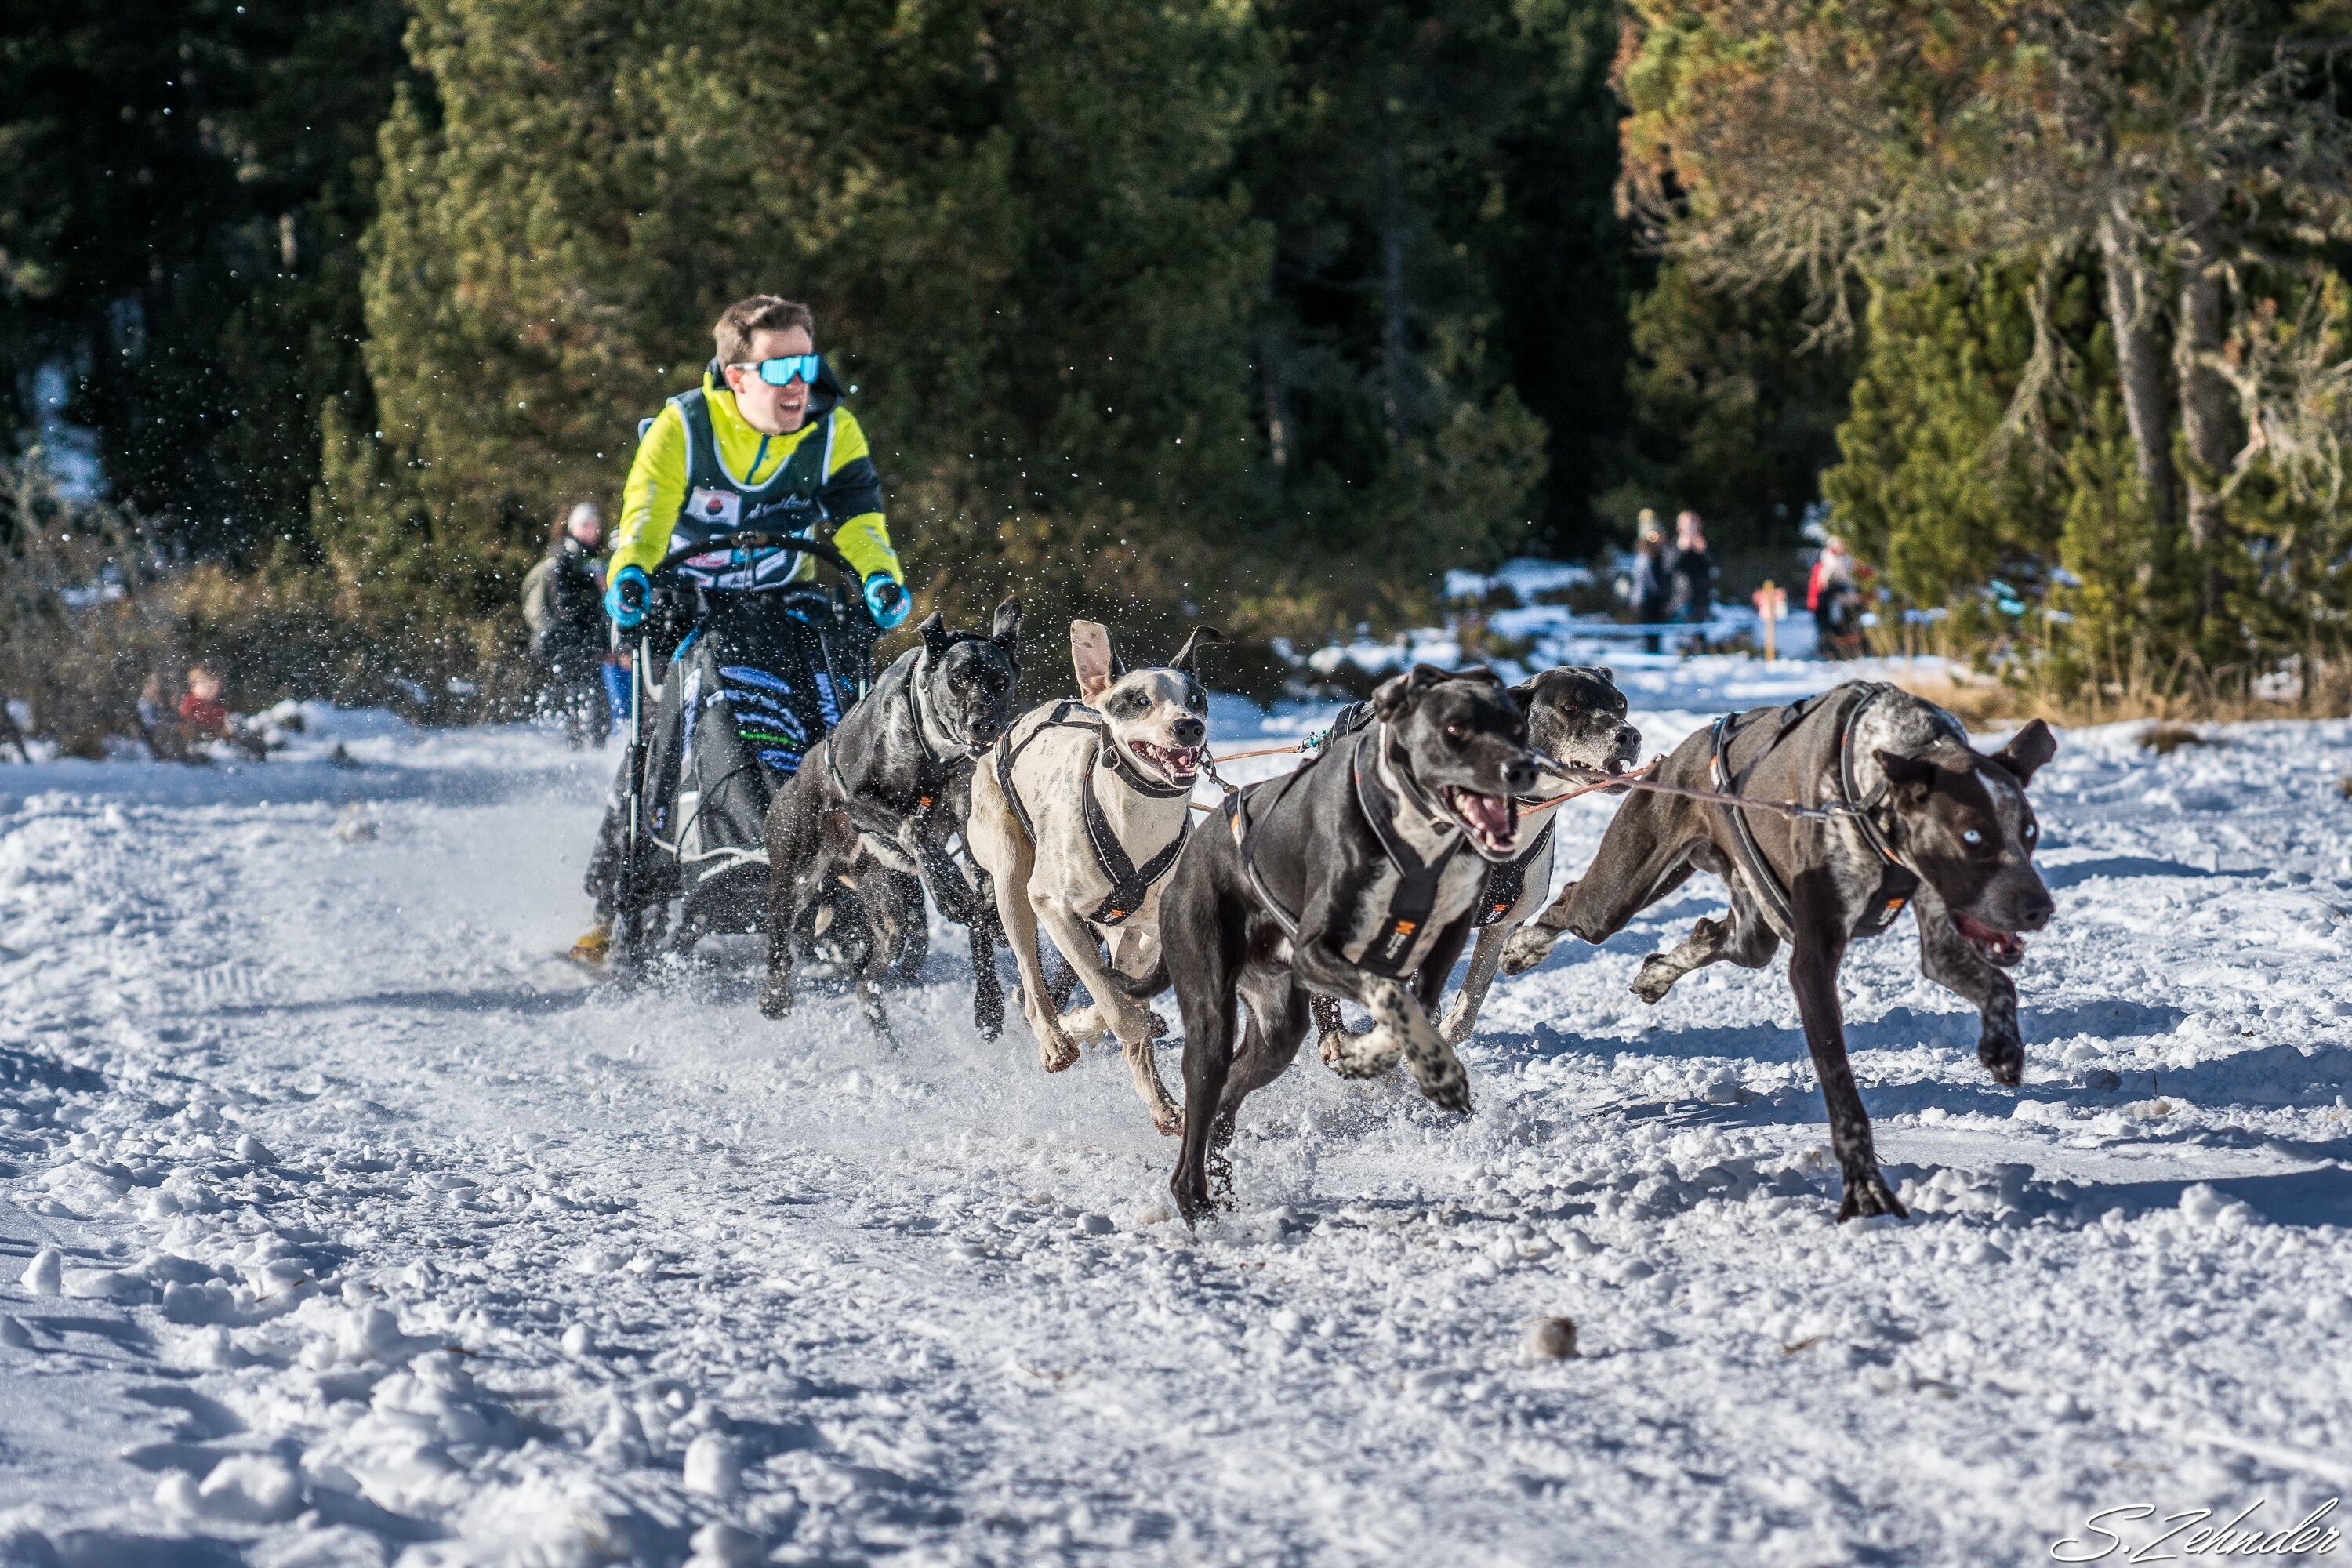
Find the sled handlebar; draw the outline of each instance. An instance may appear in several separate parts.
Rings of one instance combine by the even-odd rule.
[[[723,552],[743,553],[761,549],[786,550],[811,556],[835,569],[853,587],[862,583],[858,569],[832,542],[787,534],[747,531],[694,545],[680,546],[666,556],[650,575],[656,576],[697,557]]]

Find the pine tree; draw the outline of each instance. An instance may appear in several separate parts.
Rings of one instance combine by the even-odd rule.
[[[1528,300],[1505,290],[1558,257],[1542,223],[1595,195],[1558,163],[1562,126],[1605,130],[1592,36],[1599,7],[1554,4],[1520,12],[1493,0],[1279,0],[1258,10],[1277,59],[1278,87],[1241,151],[1241,176],[1276,236],[1275,307],[1261,329],[1258,389],[1285,534],[1310,572],[1360,560],[1391,579],[1496,556],[1531,540],[1551,435],[1521,395],[1515,374],[1563,410],[1582,406],[1575,388],[1562,390],[1555,357],[1576,328],[1559,320],[1558,267]],[[1578,447],[1580,479],[1591,466]]]
[[[374,133],[400,66],[400,0],[301,0],[262,7],[210,0],[131,0],[101,9],[55,8],[14,18],[0,47],[0,384],[22,395],[45,364],[70,374],[69,419],[99,432],[102,474],[113,495],[152,517],[179,547],[251,562],[301,533],[318,465],[322,400],[360,390],[355,240],[365,216]],[[0,398],[0,442],[26,438],[24,404]]]
[[[1867,349],[1853,384],[1850,416],[1837,432],[1843,460],[1822,479],[1833,521],[1907,605],[1953,609],[1966,637],[2026,637],[2051,662],[2045,673],[2060,690],[2115,679],[2194,644],[2196,565],[2179,531],[2167,528],[2149,501],[2116,383],[2114,335],[2100,309],[2096,279],[2087,264],[2054,279],[2048,314],[2057,334],[2047,345],[2053,381],[2032,430],[2011,423],[2017,390],[2035,355],[2032,270],[1988,266],[1923,287],[1876,291],[1870,306]],[[1987,593],[2000,580],[2012,594]]]
[[[1745,296],[1704,289],[1686,267],[1671,261],[1659,268],[1654,286],[1633,301],[1628,384],[1633,413],[1624,479],[1607,502],[1619,527],[1628,529],[1641,507],[1692,508],[1702,513],[1717,545],[1791,542],[1820,489],[1820,472],[1837,457],[1837,426],[1846,412],[1856,357],[1851,347],[1812,342],[1801,289],[1786,286]]]
[[[423,88],[400,100],[385,131],[382,215],[370,238],[369,359],[394,467],[404,461],[432,521],[436,571],[472,580],[483,604],[509,591],[548,509],[580,493],[617,495],[639,417],[700,374],[715,315],[729,300],[766,289],[807,300],[877,447],[896,531],[919,585],[972,601],[1019,577],[1066,597],[1090,583],[1171,603],[1220,586],[1182,576],[1239,531],[1239,484],[1256,458],[1245,405],[1247,331],[1266,271],[1263,239],[1227,185],[1225,152],[1252,63],[1248,41],[1223,7],[856,4],[812,11],[703,0],[662,10],[589,5],[554,14],[521,0],[425,0],[411,37]]]

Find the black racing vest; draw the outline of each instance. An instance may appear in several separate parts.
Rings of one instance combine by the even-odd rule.
[[[751,531],[816,537],[826,517],[819,497],[829,468],[838,405],[816,416],[782,467],[764,484],[755,487],[726,469],[704,389],[696,387],[668,399],[683,416],[688,442],[688,491],[672,530],[670,551],[708,542],[714,547],[709,555],[693,557],[676,570],[683,578],[701,587],[737,591],[765,591],[785,588],[803,561],[798,552],[782,551],[762,553],[749,563],[736,564],[724,546],[727,535]]]

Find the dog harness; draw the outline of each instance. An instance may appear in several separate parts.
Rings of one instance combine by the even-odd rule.
[[[1451,832],[1447,847],[1427,861],[1397,832],[1393,821],[1396,803],[1378,780],[1364,753],[1375,743],[1386,751],[1389,730],[1383,723],[1361,731],[1349,762],[1357,805],[1399,879],[1381,924],[1366,945],[1359,966],[1387,978],[1401,978],[1409,972],[1411,952],[1434,910],[1443,873],[1466,841],[1466,835]],[[1267,813],[1252,819],[1244,791],[1227,798],[1228,825],[1251,886],[1290,938],[1297,939],[1299,921],[1273,893],[1255,863],[1255,838]],[[1401,768],[1397,777],[1410,805],[1435,819],[1439,815]],[[1267,805],[1269,812],[1308,769],[1304,765],[1279,780]]]
[[[1108,769],[1131,791],[1156,799],[1190,798],[1192,786],[1155,782],[1129,761],[1111,740],[1108,725],[1081,702],[1066,698],[1015,744],[1009,731],[995,746],[994,763],[1000,788],[1033,847],[1037,841],[1036,829],[1013,782],[1013,768],[1021,752],[1047,729],[1077,729],[1093,734],[1096,748],[1081,789],[1081,814],[1089,844],[1098,866],[1113,886],[1088,920],[1097,925],[1122,925],[1143,903],[1150,889],[1171,870],[1191,833],[1191,814],[1188,808],[1172,840],[1138,868],[1111,827],[1093,784],[1095,767]]]
[[[1883,683],[1857,684],[1861,693],[1841,721],[1836,745],[1837,785],[1840,798],[1870,849],[1881,860],[1881,882],[1851,934],[1867,939],[1885,932],[1916,892],[1920,878],[1898,860],[1873,815],[1890,793],[1885,786],[1865,799],[1857,799],[1852,764],[1852,738],[1863,713],[1894,688]],[[1794,935],[1795,921],[1788,890],[1764,857],[1741,806],[1722,806],[1745,868],[1783,931]],[[1714,725],[1712,773],[1714,787],[1724,794],[1742,793],[1747,774],[1733,776],[1727,754],[1739,715],[1725,714]],[[1776,732],[1746,772],[1748,775],[1770,751],[1839,690],[1833,690],[1790,707],[1783,714]]]
[[[852,789],[839,764],[835,734],[824,741],[829,778],[842,797],[844,808],[856,827],[887,839],[895,839],[904,818],[910,818],[919,830],[927,824],[954,772],[956,761],[942,757],[931,744],[923,725],[919,688],[931,651],[926,647],[908,668],[903,683],[910,723],[925,765],[919,770],[916,800],[911,804],[881,802],[898,815],[861,819],[859,795]],[[961,640],[986,640],[968,633],[952,636],[949,647]],[[886,711],[896,692],[879,694]]]
[[[1522,898],[1532,865],[1550,846],[1557,818],[1548,819],[1528,848],[1513,859],[1490,866],[1484,888],[1483,902],[1474,918],[1474,928],[1483,928],[1497,923]]]

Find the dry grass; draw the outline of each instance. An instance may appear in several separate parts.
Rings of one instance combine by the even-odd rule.
[[[102,757],[111,739],[143,736],[138,704],[141,685],[151,675],[175,679],[187,667],[179,618],[164,604],[152,571],[153,545],[133,521],[109,508],[63,497],[28,463],[0,469],[0,700],[21,700],[30,710],[29,734],[53,742],[67,756]]]
[[[2222,744],[2219,740],[2206,735],[2190,726],[2175,722],[2156,722],[2147,726],[2139,735],[2139,745],[2161,756],[2168,756],[2183,746],[2203,746]]]
[[[247,712],[286,697],[324,698],[347,705],[384,705],[427,722],[464,722],[518,717],[530,710],[541,674],[521,651],[519,617],[429,608],[393,616],[337,589],[332,574],[310,569],[236,574],[218,566],[163,566],[163,552],[142,519],[116,508],[60,494],[34,460],[0,464],[0,703],[16,699],[31,711],[23,737],[0,721],[0,757],[16,758],[25,739],[46,741],[68,756],[101,757],[119,741],[144,742],[160,754],[179,754],[174,724],[145,725],[138,704],[142,683],[159,681],[164,709],[174,708],[191,665],[205,662],[224,677],[230,708]]]
[[[1921,644],[1915,638],[1910,647],[1885,646],[1873,650],[1890,657],[1914,656],[1911,669],[1893,675],[1894,683],[1950,710],[1972,728],[1996,730],[2037,719],[2071,727],[2146,721],[2160,737],[2181,726],[2263,720],[2336,718],[2352,715],[2352,648],[2318,647],[2266,665],[2208,666],[2190,653],[2159,658],[2142,647],[2111,661],[2098,679],[2078,679],[2062,687],[2040,673],[2043,666],[2020,658],[1998,676],[1981,671],[1985,658],[2020,651]],[[2164,750],[2204,739],[2194,736],[2148,742]]]

